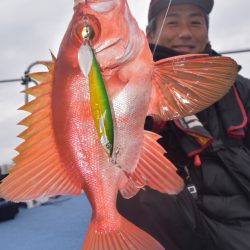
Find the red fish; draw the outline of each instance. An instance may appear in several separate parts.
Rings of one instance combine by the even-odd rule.
[[[57,57],[51,62],[44,63],[50,71],[31,75],[41,83],[37,86],[26,91],[37,98],[21,108],[32,113],[19,123],[29,127],[18,136],[26,140],[16,148],[19,153],[14,159],[15,164],[10,170],[10,174],[0,186],[0,195],[6,199],[18,202],[45,196],[69,194],[79,194],[83,189],[92,207],[93,212],[82,249],[164,249],[157,241],[121,216],[116,209],[116,197],[119,190],[125,198],[133,197],[143,186],[148,186],[161,192],[175,194],[182,190],[183,184],[174,167],[163,155],[165,150],[157,143],[158,135],[143,129],[146,115],[151,114],[165,120],[186,116],[200,111],[223,96],[234,82],[238,66],[233,60],[223,57],[211,57],[204,55],[187,55],[154,62],[145,36],[138,26],[131,14],[126,0],[75,0],[74,14],[64,37]],[[91,28],[92,33],[89,42],[85,34]]]

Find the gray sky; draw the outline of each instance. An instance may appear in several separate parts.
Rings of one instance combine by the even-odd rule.
[[[62,38],[73,13],[73,0],[4,0],[0,0],[0,80],[18,78],[22,77],[24,72],[29,65],[37,60],[46,60],[50,59],[49,49],[51,49],[56,55]],[[210,17],[210,40],[214,49],[220,52],[230,50],[250,48],[250,18],[249,14],[250,4],[250,0],[227,1],[229,0],[215,0],[215,4],[214,9]],[[15,125],[28,113],[16,110],[24,104],[24,96],[20,92],[23,88],[20,83],[12,83],[0,84],[0,163],[10,163],[12,158],[16,155],[14,149],[22,140],[15,138],[25,127]],[[147,15],[147,11],[149,0],[128,0],[130,7],[140,26],[144,30],[146,25]],[[243,67],[241,74],[250,78],[250,53],[230,55]]]

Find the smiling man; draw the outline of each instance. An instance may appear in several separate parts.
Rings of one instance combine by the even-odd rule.
[[[129,201],[118,197],[118,209],[125,216],[153,236],[168,250],[250,250],[250,125],[250,80],[238,75],[234,85],[226,96],[205,110],[197,114],[180,119],[159,124],[149,116],[146,121],[145,127],[158,133],[163,137],[158,141],[167,151],[166,157],[174,163],[187,186],[180,194],[173,196],[160,193],[146,187],[145,191],[141,191]],[[166,16],[169,5],[169,0],[152,0],[149,9],[147,35],[150,46],[155,61],[182,54],[205,53],[211,56],[220,56],[211,47],[208,34],[209,22],[209,15],[213,7],[213,0],[173,0]]]
[[[190,4],[180,4],[171,6],[163,26],[162,33],[157,43],[158,34],[160,33],[166,12],[167,11],[162,10],[158,13],[150,13],[149,16],[151,24],[151,31],[148,25],[148,39],[150,43],[157,44],[168,48],[184,54],[191,53],[198,53],[205,50],[208,44],[208,18],[206,13],[198,6]],[[152,24],[155,27],[152,30]]]

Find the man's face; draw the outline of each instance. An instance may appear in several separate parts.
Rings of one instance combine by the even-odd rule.
[[[195,5],[187,4],[180,4],[171,6],[168,14],[159,40],[158,45],[164,46],[183,54],[196,53],[202,52],[205,48],[208,42],[208,33],[204,15],[201,9]],[[159,35],[165,14],[166,10],[162,10],[156,18],[156,27],[155,31],[148,34],[148,41],[151,43],[156,43],[157,38]]]

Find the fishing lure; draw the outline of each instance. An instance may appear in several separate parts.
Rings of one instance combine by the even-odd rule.
[[[98,137],[104,149],[110,158],[112,156],[114,139],[114,133],[112,115],[108,97],[104,82],[95,56],[93,50],[89,45],[88,40],[91,39],[91,30],[88,25],[87,21],[85,21],[85,26],[83,29],[83,33],[82,35],[85,40],[79,49],[78,54],[78,59],[79,65],[83,74],[88,80],[89,84],[90,102],[91,110],[96,130],[98,134]]]

